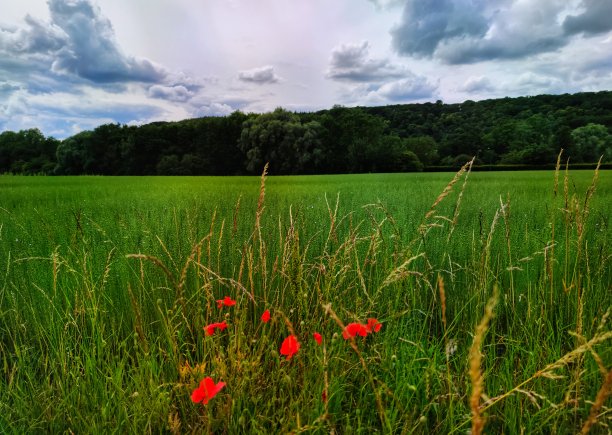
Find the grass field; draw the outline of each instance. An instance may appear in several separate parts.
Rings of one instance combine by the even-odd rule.
[[[402,174],[282,177],[254,177],[0,177],[0,433],[64,432],[293,433],[467,433],[544,433],[609,432],[612,422],[608,395],[612,389],[611,252],[612,172],[611,171],[468,173]],[[227,385],[205,405],[191,401],[192,393],[205,376]],[[344,340],[342,328],[351,323],[363,323],[373,317],[383,324],[379,332]],[[279,353],[282,341],[293,334],[302,346],[290,360]],[[202,327],[223,321],[229,326],[208,336]],[[218,308],[216,301],[229,295],[237,305]],[[268,308],[272,319],[264,324],[259,317]],[[322,335],[321,346],[312,338],[315,331]]]

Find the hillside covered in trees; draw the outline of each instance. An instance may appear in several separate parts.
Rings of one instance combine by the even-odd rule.
[[[328,110],[310,113],[293,113],[280,108],[265,114],[247,114],[237,111],[226,117],[207,117],[174,122],[157,122],[140,126],[106,124],[61,140],[44,136],[38,129],[0,133],[0,173],[77,175],[82,174],[127,175],[226,175],[259,173],[265,162],[270,162],[271,174],[349,173],[414,171],[456,166],[476,156],[476,163],[483,165],[541,165],[553,163],[560,148],[572,163],[593,163],[603,156],[603,162],[612,162],[612,91],[499,99],[455,104],[432,103],[350,108],[336,106]]]

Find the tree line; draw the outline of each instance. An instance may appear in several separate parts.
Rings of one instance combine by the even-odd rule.
[[[553,163],[561,147],[572,163],[593,163],[603,156],[604,162],[612,162],[612,92],[602,92],[496,99],[454,104],[432,103],[350,108],[339,106],[317,112],[297,113],[280,108],[268,113],[248,114],[237,111],[225,117],[206,117],[174,122],[156,122],[140,126],[106,124],[89,131],[84,131],[62,140],[44,136],[38,129],[0,133],[0,173],[76,175],[81,174],[126,175],[223,175],[258,174],[266,162],[270,162],[271,174],[352,173],[414,171],[457,166],[476,156],[476,163],[490,165],[543,165]]]

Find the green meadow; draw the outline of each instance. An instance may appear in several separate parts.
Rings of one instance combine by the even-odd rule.
[[[611,258],[612,171],[565,171],[562,166],[558,171],[426,173],[308,176],[228,177],[0,177],[0,433],[277,433],[467,433],[566,433],[611,431],[612,417],[608,395],[612,389]],[[190,396],[205,376],[227,385],[206,404],[192,402]],[[342,330],[350,323],[363,323],[373,317],[382,324],[380,331],[345,339]],[[281,342],[293,334],[301,345],[291,360],[280,354]],[[204,326],[226,320],[228,328],[207,336]],[[216,301],[229,295],[237,305],[218,308]],[[259,316],[268,308],[272,319],[264,324]],[[324,337],[320,346],[312,337],[316,331]]]

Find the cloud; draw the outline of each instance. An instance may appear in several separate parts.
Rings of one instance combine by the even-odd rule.
[[[370,106],[405,103],[421,101],[429,101],[437,98],[438,85],[430,82],[424,77],[408,72],[406,77],[398,80],[393,80],[382,84],[376,83],[361,83],[343,88],[339,97],[343,104],[354,105],[363,105]]]
[[[474,94],[483,93],[487,93],[494,92],[495,89],[488,77],[482,76],[475,77],[473,76],[468,78],[466,82],[461,86],[459,90],[470,93],[476,93]]]
[[[261,84],[271,84],[276,83],[280,81],[280,77],[276,75],[274,71],[274,67],[270,65],[243,71],[240,71],[238,75],[239,80],[250,83]]]
[[[68,36],[62,29],[55,25],[45,23],[27,14],[24,20],[26,27],[21,29],[16,29],[12,30],[6,29],[0,29],[0,47],[9,52],[16,54],[21,54],[28,53],[32,54],[53,52],[58,50],[68,42]]]
[[[379,9],[390,9],[403,5],[405,0],[367,0],[372,3]]]
[[[87,89],[69,93],[61,92],[50,94],[29,94],[26,90],[22,89],[13,93],[4,104],[0,103],[0,113],[5,114],[4,119],[0,123],[0,128],[14,131],[32,128],[38,128],[46,134],[60,138],[64,138],[84,129],[92,129],[102,124],[109,123],[126,123],[134,119],[160,119],[164,114],[163,109],[146,102],[137,102],[131,101],[129,96],[122,96],[114,99],[98,90]]]
[[[369,58],[369,44],[366,40],[359,44],[342,44],[334,48],[332,51],[329,68],[326,72],[326,77],[333,80],[349,82],[362,82],[385,81],[391,79],[403,77],[406,73],[406,69],[400,66],[393,64],[388,59],[377,59]]]
[[[542,93],[557,94],[572,91],[569,84],[563,81],[561,78],[554,76],[531,72],[524,73],[509,82],[508,90],[509,94],[518,96],[544,94]]]
[[[1,81],[3,82],[0,82],[0,95],[1,95],[5,98],[13,92],[18,90],[21,89],[20,86],[14,83],[9,82],[5,81]]]
[[[430,98],[433,96],[437,88],[436,86],[428,82],[425,77],[417,76],[411,73],[411,76],[400,80],[383,84],[375,93],[376,95],[384,98],[389,101],[396,102],[406,102]]]
[[[156,85],[152,85],[148,90],[148,95],[153,98],[157,98],[166,100],[174,102],[183,102],[187,101],[193,97],[194,93],[182,85],[172,86]]]
[[[612,30],[612,2],[609,0],[583,0],[581,4],[583,11],[580,15],[568,15],[563,22],[563,29],[565,33],[571,35],[579,33],[583,33],[587,35],[593,35],[603,33]]]
[[[58,50],[51,70],[57,72],[65,72],[77,75],[90,81],[103,83],[112,82],[133,81],[153,83],[161,82],[168,74],[164,69],[148,60],[124,55],[121,51],[115,39],[114,31],[109,20],[101,14],[100,9],[88,0],[48,0],[52,24],[62,29],[68,36],[68,43]]]
[[[426,2],[418,0],[408,0],[405,5],[400,23],[391,30],[393,48],[399,54],[405,56],[434,58],[448,64],[466,64],[491,60],[521,59],[544,53],[555,52],[571,43],[569,36],[580,33],[590,36],[612,30],[612,3],[608,0],[581,0],[582,12],[578,15],[569,15],[571,3],[563,0],[544,0],[532,1],[510,0],[434,0]]]
[[[442,42],[450,38],[481,37],[485,35],[489,27],[487,20],[483,13],[483,6],[482,1],[459,0],[434,0],[430,1],[414,0],[407,0],[404,8],[401,23],[391,30],[393,48],[400,54],[418,57],[431,56]]]
[[[0,28],[0,56],[13,58],[9,71],[18,72],[44,71],[56,75],[70,76],[72,80],[79,79],[102,84],[108,83],[129,82],[161,83],[169,73],[162,67],[146,59],[125,55],[121,50],[115,38],[114,30],[110,22],[90,0],[48,0],[51,21],[46,22],[27,15],[24,20],[25,26],[21,28]]]
[[[199,106],[195,111],[194,115],[198,117],[223,116],[229,115],[234,111],[231,106],[223,103],[212,102],[212,103],[207,104]]]

